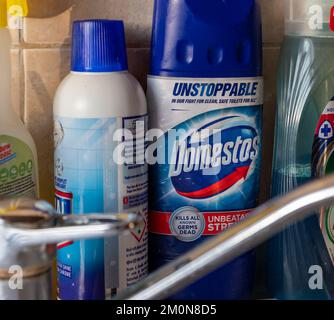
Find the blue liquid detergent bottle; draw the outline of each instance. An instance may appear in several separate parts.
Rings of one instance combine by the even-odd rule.
[[[272,195],[276,197],[286,193],[316,177],[324,175],[334,171],[332,152],[334,125],[333,116],[334,112],[332,99],[334,92],[334,0],[285,0],[285,37],[281,53],[277,91],[277,109],[272,189]],[[322,209],[321,212],[301,222],[288,226],[269,242],[268,269],[269,288],[273,296],[278,299],[329,299],[334,297],[334,236],[333,210]]]
[[[153,27],[151,72],[148,81],[148,97],[151,129],[157,129],[156,140],[147,150],[153,154],[150,160],[149,255],[149,264],[152,270],[172,261],[209,238],[222,232],[245,217],[258,203],[262,137],[262,113],[263,97],[261,21],[259,5],[256,0],[208,0],[156,0]],[[255,253],[248,253],[177,294],[174,299],[245,299],[250,297],[253,286]]]

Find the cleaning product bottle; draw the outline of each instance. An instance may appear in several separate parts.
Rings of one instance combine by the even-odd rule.
[[[150,120],[149,128],[156,128],[162,131],[150,148],[157,150],[150,159],[149,244],[149,266],[154,269],[175,259],[208,238],[220,233],[247,216],[258,203],[262,137],[262,111],[263,97],[261,24],[259,4],[253,0],[212,0],[204,2],[200,0],[156,0],[153,28],[151,72],[148,81],[148,93]],[[248,253],[173,297],[177,299],[236,299],[249,298],[252,290],[254,266],[254,253]]]
[[[334,0],[285,0],[286,15],[285,30],[285,38],[281,53],[281,57],[278,78],[278,89],[276,127],[272,190],[273,197],[284,194],[315,177],[327,173],[326,165],[331,153],[327,143],[333,136],[334,123],[332,119],[333,110],[330,101],[334,94]],[[329,298],[334,292],[334,268],[328,253],[319,225],[319,216],[315,215],[302,222],[288,227],[270,242],[268,264],[269,262],[269,284],[274,297],[284,299],[319,299]],[[323,284],[311,285],[318,275]],[[332,241],[325,235],[327,243]],[[333,226],[332,216],[329,220]]]
[[[10,58],[11,38],[7,25],[7,5],[6,0],[0,0],[0,63],[1,67],[0,84],[0,179],[0,200],[9,197],[25,197],[38,198],[38,177],[37,154],[35,144],[30,134],[22,122],[13,110],[11,106],[11,62]]]
[[[148,170],[144,160],[133,156],[144,155],[145,144],[137,142],[143,141],[147,125],[147,105],[144,92],[137,80],[128,73],[124,28],[123,21],[98,20],[76,21],[73,26],[72,65],[71,73],[61,83],[56,93],[54,103],[55,137],[55,169],[56,207],[59,212],[65,214],[73,213],[77,214],[115,212],[131,212],[141,214],[144,222],[136,231],[124,237],[93,241],[67,242],[58,245],[58,276],[59,298],[64,300],[83,299],[103,299],[108,296],[135,283],[147,274],[147,206]]]

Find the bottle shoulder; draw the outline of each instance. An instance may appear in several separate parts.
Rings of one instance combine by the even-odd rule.
[[[0,133],[0,137],[6,135],[4,136],[9,136],[17,139],[21,141],[26,144],[30,148],[34,155],[36,159],[34,160],[37,160],[37,150],[36,145],[32,136],[29,131],[24,125],[19,118],[17,122],[18,123],[10,122],[5,125],[1,125]]]
[[[118,72],[116,73],[95,74],[79,73],[71,73],[62,81],[57,90],[54,101],[54,111],[55,115],[67,117],[80,117],[84,118],[97,117],[110,117],[133,116],[147,113],[147,106],[144,92],[138,81],[132,75],[127,72]]]

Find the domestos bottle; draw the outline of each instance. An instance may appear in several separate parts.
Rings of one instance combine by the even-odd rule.
[[[12,109],[11,104],[11,90],[10,86],[11,82],[11,64],[10,57],[11,39],[9,31],[7,28],[7,19],[6,15],[7,11],[6,5],[6,1],[0,1],[0,63],[1,67],[0,82],[0,177],[0,200],[11,197],[19,197],[38,198],[38,179],[37,154],[35,144],[30,134],[20,119]]]
[[[58,282],[60,299],[104,299],[106,290],[108,295],[135,283],[147,274],[147,199],[148,177],[147,166],[144,161],[144,137],[147,125],[147,106],[144,92],[135,78],[128,72],[123,21],[93,20],[75,22],[73,26],[72,72],[61,84],[56,94],[54,104],[55,134],[55,170],[56,206],[59,212],[65,214],[73,213],[77,214],[115,212],[133,212],[142,215],[143,222],[136,231],[124,237],[105,240],[70,242],[58,244]]]
[[[293,0],[285,2],[286,10],[286,34],[282,51],[278,79],[278,96],[272,192],[274,197],[288,192],[315,177],[321,176],[333,171],[332,156],[332,146],[334,134],[333,108],[334,84],[334,1],[312,0],[306,1]],[[320,223],[318,214],[300,223],[288,227],[270,242],[269,259],[269,283],[275,297],[285,299],[324,299],[334,295],[334,268],[329,253],[333,254],[334,237],[333,210],[321,210]]]
[[[149,250],[150,266],[154,269],[177,258],[203,241],[226,230],[230,226],[246,217],[258,202],[262,137],[262,113],[263,95],[260,10],[257,2],[252,0],[213,0],[208,3],[198,0],[155,0],[151,74],[148,80],[148,92],[150,119],[150,128],[159,129],[157,133],[158,139],[148,148],[156,151],[149,160],[151,165],[150,176],[150,191],[149,226],[150,235]],[[173,297],[181,299],[237,299],[248,298],[252,289],[254,254],[250,252]]]

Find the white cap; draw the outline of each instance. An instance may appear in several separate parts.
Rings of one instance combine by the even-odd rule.
[[[285,34],[290,35],[312,36],[317,37],[334,37],[334,0],[285,0]],[[331,28],[331,19],[333,24],[333,31]]]

